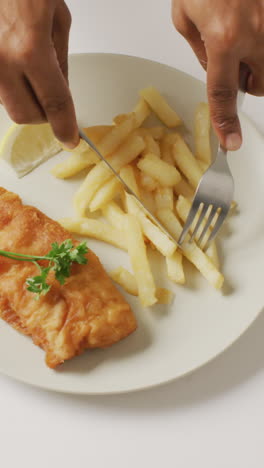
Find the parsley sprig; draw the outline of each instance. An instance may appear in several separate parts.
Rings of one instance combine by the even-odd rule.
[[[2,256],[14,260],[24,261],[33,263],[40,269],[40,274],[34,277],[27,279],[26,284],[29,291],[36,294],[36,299],[43,295],[47,294],[51,287],[47,282],[47,278],[50,272],[53,271],[58,282],[63,285],[65,282],[66,278],[70,277],[71,273],[71,267],[73,263],[82,264],[82,265],[87,263],[86,253],[88,252],[88,248],[85,242],[78,245],[79,246],[74,246],[72,240],[68,239],[61,244],[60,245],[56,242],[52,244],[52,248],[48,254],[44,256],[39,256],[16,253],[0,250],[0,256]],[[42,267],[38,262],[44,260],[48,261],[48,266]]]

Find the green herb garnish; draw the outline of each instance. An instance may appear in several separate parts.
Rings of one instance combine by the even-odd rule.
[[[54,271],[56,278],[60,284],[64,284],[66,279],[70,276],[72,263],[83,264],[87,264],[87,259],[85,256],[88,251],[87,243],[82,243],[75,247],[69,238],[60,245],[56,242],[52,244],[52,248],[48,254],[44,256],[26,255],[0,250],[0,256],[2,256],[14,260],[32,262],[40,269],[40,274],[34,277],[27,279],[26,283],[28,290],[36,295],[37,299],[41,296],[46,294],[52,288],[47,282],[47,278],[50,271]],[[48,266],[43,267],[37,262],[45,260],[48,261]]]

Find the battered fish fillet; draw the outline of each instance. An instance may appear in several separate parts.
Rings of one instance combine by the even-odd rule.
[[[56,281],[52,272],[48,278],[48,282],[53,285],[50,292],[36,301],[33,294],[28,291],[25,282],[27,278],[37,275],[39,271],[35,265],[27,262],[12,261],[0,256],[0,317],[22,333],[32,336],[34,343],[44,349],[46,353],[46,362],[49,367],[54,368],[65,361],[81,353],[87,348],[102,348],[107,347],[126,337],[137,328],[136,320],[130,307],[112,283],[95,254],[90,249],[87,255],[88,261],[86,265],[73,264],[71,275],[63,286]],[[45,255],[50,251],[52,242],[61,243],[72,236],[56,222],[52,220],[35,208],[30,206],[24,206],[18,196],[0,187],[0,249],[14,252],[35,255]]]

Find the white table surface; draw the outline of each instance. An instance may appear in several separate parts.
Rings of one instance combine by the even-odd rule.
[[[32,468],[77,467],[79,463],[85,466],[116,468],[144,467],[215,468],[263,468],[264,384],[264,316],[262,315],[251,328],[234,346],[213,362],[187,378],[153,390],[128,395],[105,397],[83,397],[67,396],[40,391],[0,376],[0,466],[6,468],[18,466]],[[170,19],[170,0],[69,0],[68,4],[72,12],[73,20],[70,47],[70,52],[115,52],[142,56],[172,65],[200,78],[204,78],[204,74],[185,41],[174,31]],[[263,99],[248,97],[245,108],[264,132],[264,125],[262,121]]]

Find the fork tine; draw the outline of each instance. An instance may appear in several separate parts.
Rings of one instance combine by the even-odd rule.
[[[220,213],[216,223],[207,241],[207,247],[211,241],[213,241],[216,236],[222,225],[225,220],[228,213],[228,210],[223,210],[222,208],[222,211]]]
[[[192,224],[195,217],[199,208],[200,205],[201,204],[194,200],[187,218],[182,230],[180,237],[178,241],[178,245],[182,245],[185,239],[191,225]]]
[[[213,221],[217,212],[218,208],[214,206],[212,206],[212,208],[208,217],[208,219],[202,231],[202,232],[199,237],[198,241],[197,241],[199,245],[201,245],[205,235]]]
[[[190,241],[191,243],[194,240],[197,233],[205,217],[207,210],[208,212],[209,207],[210,206],[204,203],[200,214],[195,227],[191,236]]]

